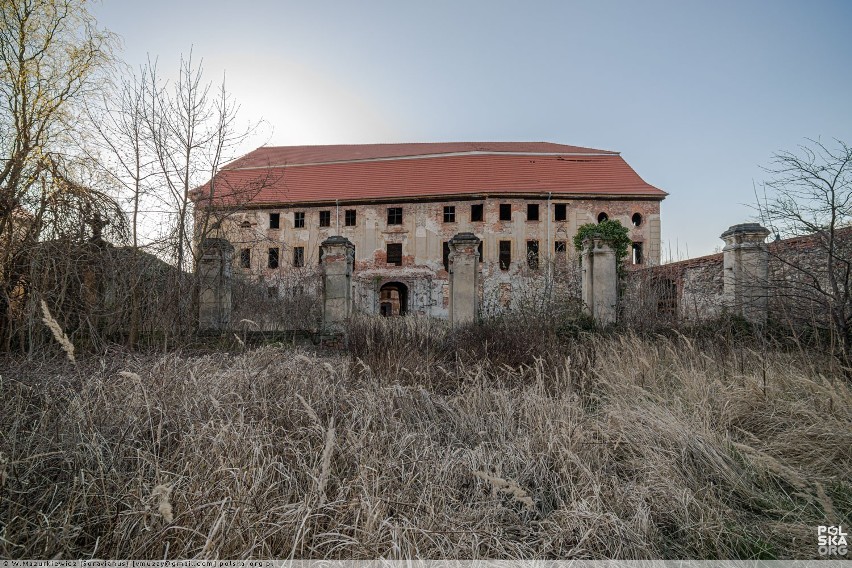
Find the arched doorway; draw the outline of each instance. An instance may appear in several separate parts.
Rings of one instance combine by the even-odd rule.
[[[408,288],[405,284],[398,282],[389,282],[380,287],[379,294],[379,310],[381,315],[387,317],[405,315],[407,311],[408,292]]]

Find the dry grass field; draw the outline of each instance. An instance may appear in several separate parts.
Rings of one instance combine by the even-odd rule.
[[[576,334],[560,337],[528,325],[497,325],[451,335],[441,323],[409,320],[356,322],[349,351],[335,352],[273,345],[223,352],[146,355],[118,352],[104,358],[79,355],[76,365],[59,358],[3,361],[0,389],[0,556],[7,558],[504,558],[816,558],[816,525],[852,522],[852,390],[823,357],[719,337]]]

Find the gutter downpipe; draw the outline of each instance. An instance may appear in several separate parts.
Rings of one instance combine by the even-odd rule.
[[[552,209],[551,204],[552,192],[548,192],[547,205],[547,219],[546,238],[547,256],[546,254],[547,262],[547,280],[549,289],[548,292],[548,296],[549,300],[552,292],[553,264],[553,256],[552,258],[553,246],[551,243],[551,227]]]

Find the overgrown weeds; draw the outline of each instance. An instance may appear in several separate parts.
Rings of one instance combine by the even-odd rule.
[[[687,336],[585,335],[544,345],[557,347],[554,353],[530,352],[513,361],[498,361],[493,345],[474,349],[474,336],[455,336],[444,328],[406,321],[376,324],[349,355],[331,355],[269,346],[234,355],[121,355],[102,360],[5,363],[0,384],[0,557],[138,558],[592,558],[817,558],[816,525],[852,522],[852,395],[848,381],[828,375],[822,359],[778,350],[765,353],[737,343],[713,350]],[[403,326],[397,336],[385,325]]]

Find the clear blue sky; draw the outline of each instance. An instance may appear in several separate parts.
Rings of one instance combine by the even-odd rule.
[[[218,80],[223,72],[246,118],[264,118],[272,127],[255,144],[317,144],[428,141],[550,141],[619,151],[645,180],[671,193],[662,205],[664,256],[683,257],[710,253],[722,244],[718,237],[728,226],[752,218],[753,184],[760,184],[773,151],[794,149],[808,137],[839,138],[852,143],[852,1],[554,1],[302,1],[107,0],[92,7],[101,24],[124,38],[123,58],[137,68],[151,53],[163,68],[176,68],[179,55],[192,49],[203,58],[208,79]]]

